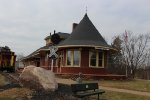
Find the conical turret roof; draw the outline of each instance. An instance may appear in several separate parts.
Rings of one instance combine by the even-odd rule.
[[[95,27],[89,18],[87,14],[85,14],[85,15],[78,25],[77,26],[73,31],[69,37],[64,41],[59,44],[59,46],[65,46],[63,47],[72,46],[98,46],[109,47],[105,40],[104,39]]]

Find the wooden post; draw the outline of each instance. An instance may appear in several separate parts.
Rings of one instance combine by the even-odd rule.
[[[51,66],[51,70],[53,73],[53,60],[52,58]]]

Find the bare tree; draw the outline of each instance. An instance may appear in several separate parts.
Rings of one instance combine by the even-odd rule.
[[[145,71],[146,75],[145,79],[150,80],[150,50],[149,48],[148,56],[146,60],[145,67]]]
[[[115,36],[111,45],[112,47],[116,49],[116,51],[110,54],[110,57],[111,65],[108,70],[110,70],[108,71],[114,74],[119,74],[124,75],[125,74],[125,70],[124,72],[125,68],[122,62],[122,57],[123,57],[121,52],[122,50],[122,41],[120,36]]]
[[[150,67],[150,49],[149,47],[148,55],[146,61],[146,66]],[[150,47],[150,44],[149,45]]]
[[[122,50],[121,52],[123,57],[123,61],[122,63],[126,64],[126,68],[128,69],[128,76],[131,76],[133,78],[135,77],[135,73],[137,69],[138,68],[142,67],[142,66],[145,62],[147,58],[150,55],[148,54],[150,46],[149,45],[150,40],[150,36],[149,34],[143,35],[133,35],[133,33],[129,32],[125,33],[128,35],[123,34],[122,37]]]

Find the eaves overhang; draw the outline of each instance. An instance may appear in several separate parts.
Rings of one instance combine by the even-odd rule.
[[[65,45],[61,46],[58,46],[58,48],[69,48],[76,47],[74,48],[79,47],[89,47],[90,48],[91,47],[96,49],[107,50],[115,50],[116,52],[117,49],[107,46],[102,46],[88,45]]]

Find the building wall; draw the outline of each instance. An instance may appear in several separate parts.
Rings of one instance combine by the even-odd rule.
[[[105,69],[108,65],[108,51],[104,51],[104,63]]]
[[[81,68],[88,68],[89,66],[89,49],[85,48],[82,48],[81,53]]]
[[[28,59],[23,61],[24,67],[32,65],[35,66],[39,67],[40,60],[40,58],[38,62],[35,58],[31,58],[33,59]]]
[[[84,74],[95,74],[100,75],[107,74],[106,70],[103,68],[88,68],[74,67],[61,67],[61,73],[75,74],[78,74],[80,72]],[[58,68],[57,70],[57,67],[54,67],[54,72],[58,72],[56,71],[60,69]],[[60,73],[59,70],[58,73]]]
[[[97,74],[99,75],[108,74],[105,68],[107,65],[107,51],[104,52],[105,57],[104,58],[104,68],[97,68],[89,67],[89,49],[92,49],[90,48],[79,48],[80,51],[81,49],[81,58],[80,67],[70,67],[66,66],[66,51],[67,49],[60,50],[64,52],[64,63],[63,65],[65,66],[56,67],[55,66],[53,71],[56,73],[67,73],[78,74],[80,72],[84,74]],[[78,49],[76,48],[69,48],[72,49]]]
[[[78,74],[80,72],[84,74],[99,74],[97,75],[107,74],[106,68],[107,66],[107,57],[108,59],[107,55],[108,57],[107,52],[109,51],[104,51],[104,68],[97,68],[89,67],[89,50],[93,48],[69,48],[71,49],[79,49],[81,52],[81,57],[80,66],[78,67],[66,66],[66,51],[68,48],[66,49],[62,49],[58,51],[58,53],[61,52],[65,53],[63,55],[64,60],[63,58],[63,63],[62,65],[58,63],[60,63],[60,58],[56,59],[59,61],[56,61],[54,59],[53,67],[54,65],[53,70],[56,73],[67,73]],[[50,57],[49,59],[46,58],[47,54],[46,51],[44,51],[40,53],[40,67],[44,67],[43,68],[51,70],[51,61]],[[28,65],[35,65],[36,67],[37,63],[32,59],[29,59],[31,60],[28,60]],[[55,63],[57,62],[57,64]]]

